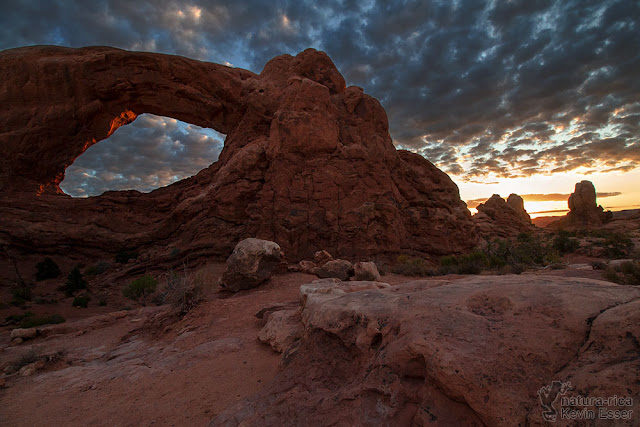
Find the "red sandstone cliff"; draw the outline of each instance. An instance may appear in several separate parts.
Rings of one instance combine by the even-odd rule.
[[[311,256],[316,250],[325,249],[338,256],[360,256],[407,251],[438,255],[469,250],[478,240],[470,215],[450,178],[421,156],[394,148],[389,134],[386,114],[380,103],[357,87],[348,87],[327,54],[310,49],[295,56],[283,55],[269,61],[261,74],[175,56],[125,51],[107,47],[71,48],[40,46],[0,51],[0,99],[2,122],[0,130],[0,245],[16,254],[66,252],[79,256],[101,256],[125,248],[137,248],[152,257],[162,255],[168,246],[180,248],[182,256],[228,255],[238,240],[250,236],[276,241],[291,261]],[[228,134],[219,161],[190,178],[148,194],[134,192],[110,192],[98,197],[77,200],[61,193],[58,187],[66,168],[91,145],[103,139],[144,112],[167,116]]]

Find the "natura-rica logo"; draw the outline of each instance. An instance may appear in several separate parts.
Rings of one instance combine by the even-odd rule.
[[[545,386],[538,390],[539,398],[543,409],[542,414],[545,421],[551,422],[555,422],[558,414],[557,410],[553,405],[558,399],[562,395],[572,388],[570,382],[552,381],[551,385]]]

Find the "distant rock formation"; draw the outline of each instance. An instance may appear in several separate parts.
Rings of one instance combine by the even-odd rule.
[[[437,255],[464,252],[477,244],[477,236],[470,215],[450,178],[420,155],[395,148],[389,135],[387,115],[379,102],[356,87],[348,87],[327,54],[309,49],[295,56],[281,55],[268,62],[261,74],[176,56],[128,51],[106,47],[71,48],[40,46],[0,51],[0,103],[2,107],[0,137],[0,234],[2,245],[20,254],[65,252],[79,259],[112,254],[125,248],[136,248],[149,263],[168,257],[169,248],[179,248],[179,257],[228,256],[238,241],[249,236],[278,242],[289,261],[307,258],[324,248],[339,258],[411,251]],[[131,191],[115,192],[80,200],[59,193],[65,170],[86,149],[145,112],[167,116],[228,134],[218,161],[195,176],[147,194]]]
[[[575,184],[575,191],[569,196],[568,205],[570,212],[565,216],[547,225],[547,228],[558,229],[582,229],[597,228],[603,225],[612,219],[613,215],[609,210],[605,212],[602,206],[597,205],[596,198],[596,190],[592,182],[584,180]]]
[[[473,220],[481,236],[486,238],[499,237],[505,238],[514,237],[520,233],[532,230],[532,221],[525,209],[523,198],[516,194],[511,194],[506,201],[497,194],[495,194],[484,203],[477,206],[478,213],[473,216]]]

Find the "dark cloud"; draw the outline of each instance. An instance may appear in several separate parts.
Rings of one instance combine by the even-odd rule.
[[[0,49],[36,44],[59,44],[71,46],[103,45],[176,54],[260,71],[268,59],[283,53],[294,54],[310,46],[327,51],[349,83],[359,85],[382,102],[388,113],[392,137],[397,145],[421,153],[437,165],[469,182],[488,177],[514,177],[563,172],[585,167],[584,172],[633,170],[640,162],[640,2],[622,0],[407,1],[380,1],[330,0],[323,2],[280,0],[276,2],[248,1],[113,0],[81,1],[16,1],[4,8],[0,18]]]

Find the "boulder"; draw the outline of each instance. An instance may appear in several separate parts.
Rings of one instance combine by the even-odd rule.
[[[19,372],[19,375],[24,377],[33,375],[35,373],[39,370],[43,369],[45,367],[45,363],[42,359],[37,361],[29,364],[22,367]]]
[[[325,250],[320,250],[322,251],[318,251],[314,254],[314,258],[313,262],[319,267],[322,266],[333,259],[333,258],[330,253],[329,253]]]
[[[22,329],[18,328],[20,329],[14,329],[11,331],[10,338],[11,340],[18,339],[18,338],[23,340],[36,338],[38,335],[38,329],[34,328],[30,328]]]
[[[220,285],[227,290],[235,292],[248,289],[255,288],[267,280],[271,275],[273,270],[280,265],[283,255],[279,245],[273,242],[254,238],[249,238],[239,242],[236,246],[231,256],[227,259],[225,271],[220,279]]]
[[[373,262],[359,262],[354,265],[354,275],[353,279],[359,281],[380,281],[381,276],[378,271],[376,264]]]
[[[297,307],[292,309],[278,310],[271,313],[266,317],[266,321],[263,327],[260,331],[258,335],[259,340],[264,343],[269,344],[274,351],[281,353],[285,351],[293,342],[302,337],[304,330],[300,315],[300,309]]]
[[[348,280],[354,273],[354,269],[352,263],[346,260],[338,259],[329,261],[323,265],[312,270],[319,278],[335,278],[344,281]]]

